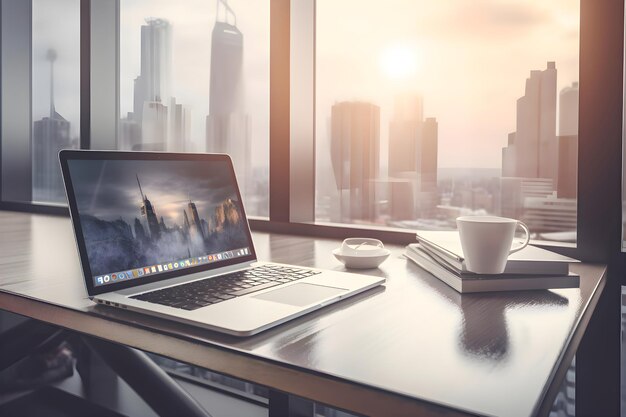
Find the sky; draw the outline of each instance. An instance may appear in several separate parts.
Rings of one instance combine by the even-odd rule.
[[[318,143],[328,136],[330,110],[335,101],[364,100],[379,105],[381,109],[381,146],[385,165],[389,121],[393,111],[393,98],[399,94],[422,94],[424,101],[424,117],[437,117],[439,125],[439,167],[464,167],[499,168],[501,163],[501,148],[506,145],[508,133],[515,130],[516,99],[524,94],[525,80],[533,69],[545,69],[547,61],[555,61],[558,73],[557,91],[578,80],[579,28],[579,0],[391,0],[383,2],[346,0],[317,0],[317,27],[317,93],[316,100]]]
[[[163,215],[166,226],[183,225],[183,209],[187,209],[189,198],[195,203],[200,217],[209,221],[213,215],[216,206],[229,198],[237,201],[236,192],[232,186],[228,165],[220,161],[215,163],[180,161],[102,161],[78,160],[70,162],[70,171],[78,208],[80,214],[90,214],[104,220],[114,220],[122,218],[132,225],[135,218],[140,218],[141,196],[135,174],[139,177],[144,195],[151,201],[159,219]]]
[[[531,71],[545,69],[547,61],[555,61],[558,73],[557,92],[578,79],[579,45],[579,0],[388,0],[384,2],[355,0],[317,0],[316,32],[316,122],[318,158],[329,160],[328,141],[330,110],[335,102],[347,100],[368,100],[381,107],[381,166],[386,166],[388,127],[393,111],[393,98],[399,94],[422,94],[425,117],[436,117],[439,124],[439,167],[500,168],[501,148],[506,145],[507,135],[515,129],[515,102],[524,92],[524,84]],[[148,17],[168,19],[172,25],[173,67],[172,91],[178,102],[190,106],[192,117],[192,140],[204,144],[204,125],[208,107],[211,31],[215,20],[216,0],[121,0],[120,110],[123,116],[132,108],[132,82],[139,73],[140,27]],[[49,100],[49,68],[44,58],[49,46],[57,49],[56,77],[57,111],[72,122],[72,132],[78,132],[79,101],[78,52],[79,47],[78,0],[34,0],[33,13],[33,113],[35,120],[47,113]],[[269,153],[269,0],[229,0],[237,16],[237,24],[244,37],[245,107],[251,118],[253,166],[267,166]]]

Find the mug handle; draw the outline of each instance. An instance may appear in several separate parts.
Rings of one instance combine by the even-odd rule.
[[[524,242],[516,247],[513,248],[509,251],[509,255],[518,251],[524,248],[529,244],[530,236],[529,230],[526,224],[520,221],[517,221],[517,225],[521,227],[525,232],[526,236]]]

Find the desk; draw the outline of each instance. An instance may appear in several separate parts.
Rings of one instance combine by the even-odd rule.
[[[378,269],[365,272],[387,277],[387,284],[252,337],[241,339],[104,306],[97,306],[86,297],[69,219],[0,211],[0,308],[59,326],[165,356],[342,409],[373,416],[456,415],[471,414],[517,416],[547,415],[605,284],[605,267],[600,265],[576,265],[571,268],[581,275],[581,289],[461,295],[402,257],[403,247],[392,245],[392,256]],[[253,236],[260,259],[340,270],[345,269],[331,256],[331,250],[339,245],[339,241],[254,232]]]

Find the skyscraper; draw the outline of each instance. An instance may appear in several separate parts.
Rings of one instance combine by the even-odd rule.
[[[146,220],[150,234],[151,239],[155,240],[160,238],[161,232],[161,227],[155,211],[150,201],[147,196],[143,193],[140,182],[137,175],[137,180],[140,192],[142,203],[140,211],[142,215]]]
[[[540,86],[539,119],[539,178],[552,178],[555,184],[557,182],[558,170],[558,144],[556,134],[556,118],[557,96],[556,88],[557,78],[557,72],[555,62],[547,62],[547,68],[541,72]]]
[[[133,146],[133,150],[139,150],[162,151],[166,150],[166,146],[168,141],[168,107],[157,101],[144,101],[141,135],[142,139],[140,145]]]
[[[416,214],[427,212],[434,208],[437,202],[437,166],[438,144],[438,124],[435,118],[423,119],[423,99],[418,95],[398,96],[395,101],[394,114],[389,127],[389,176],[393,178],[409,179],[413,185],[413,192],[405,195],[407,199],[412,194],[411,204],[419,213],[414,212],[404,219],[413,219]],[[392,201],[406,207],[406,203],[400,203],[401,195],[396,192]]]
[[[420,187],[422,191],[436,191],[437,187],[438,148],[438,123],[435,117],[430,117],[425,120],[423,127],[422,142],[419,157],[419,166],[418,168]]]
[[[205,237],[203,229],[199,215],[195,203],[190,200],[188,204],[188,208],[190,213],[191,213],[192,224],[194,229],[193,230],[198,233],[199,236],[204,237]]]
[[[422,141],[423,121],[423,101],[421,96],[417,95],[405,95],[396,97],[394,105],[394,114],[389,126],[389,176],[396,177],[401,177],[406,173],[418,171],[418,161],[417,156],[420,151]]]
[[[516,132],[508,133],[508,139],[506,147],[502,148],[502,177],[515,177],[517,173],[516,166],[515,141]]]
[[[177,103],[175,98],[173,96],[170,101],[169,112],[169,135],[167,143],[167,150],[171,152],[180,152],[191,151],[190,138],[190,112],[187,107]]]
[[[70,122],[56,112],[54,101],[54,63],[57,57],[56,50],[50,49],[45,56],[50,63],[50,115],[34,122],[33,127],[33,144],[32,148],[33,176],[33,201],[62,202],[65,198],[62,179],[58,157],[58,152],[62,149],[73,147],[70,138]]]
[[[167,103],[170,97],[171,69],[171,27],[166,19],[146,19],[147,24],[141,26],[141,60],[140,74],[134,81],[134,116],[138,121],[143,119],[144,102],[152,102]]]
[[[573,82],[571,86],[563,88],[559,94],[559,136],[565,136],[578,135],[578,120],[579,98],[579,82]]]
[[[217,0],[217,16],[212,33],[210,86],[209,99],[209,114],[206,119],[206,148],[208,152],[217,152],[229,154],[233,160],[237,176],[243,184],[244,194],[250,177],[249,170],[251,162],[250,118],[244,111],[243,98],[242,67],[243,59],[243,36],[236,24],[236,15],[225,0]],[[220,18],[220,10],[223,10],[223,16]]]
[[[118,139],[117,148],[120,150],[131,150],[137,146],[141,147],[141,124],[135,120],[132,112],[129,112],[126,118],[122,118],[119,122],[118,133]]]
[[[376,218],[375,180],[379,178],[380,140],[380,108],[370,103],[362,102],[341,102],[333,105],[331,113],[331,159],[337,187],[340,194],[340,211],[341,221],[365,220],[372,221]]]
[[[579,96],[578,83],[574,82],[571,86],[563,88],[559,95],[559,110],[558,165],[557,194],[559,198],[577,198],[577,192],[578,152],[578,110]]]
[[[133,112],[129,113],[127,118],[120,125],[120,147],[124,149],[145,150],[166,150],[168,141],[168,105],[171,95],[171,27],[167,19],[149,18],[141,28],[141,48],[140,73],[134,81]]]
[[[556,136],[556,80],[557,74],[554,62],[548,62],[547,69],[542,71],[531,71],[531,77],[526,80],[525,95],[517,100],[517,130],[509,135],[508,146],[502,150],[503,177],[508,177],[505,186],[504,179],[501,196],[502,215],[525,219],[533,231],[543,232],[575,230],[576,206],[577,150],[578,100],[578,84],[574,83],[560,92],[559,99],[559,136]],[[542,183],[543,191],[537,196],[523,190],[530,189],[527,184],[538,184]],[[509,186],[517,182],[522,186]]]
[[[186,236],[187,235],[188,237],[190,230],[190,224],[186,210],[183,209],[183,219],[184,217],[183,224],[183,230]]]
[[[530,77],[526,79],[525,94],[517,100],[517,107],[516,130],[513,144],[508,145],[512,148],[505,152],[507,156],[505,163],[514,153],[515,168],[514,166],[515,177],[530,178],[549,178],[556,184],[558,172],[558,145],[556,135],[556,90],[557,70],[554,62],[548,62],[546,70],[532,70]],[[508,166],[504,166],[503,171],[509,173],[513,170]]]

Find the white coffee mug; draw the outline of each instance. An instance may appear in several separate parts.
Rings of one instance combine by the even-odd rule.
[[[528,227],[522,222],[514,219],[492,216],[463,216],[456,219],[467,270],[473,272],[483,274],[498,274],[504,271],[509,255],[522,249],[528,245],[530,238]],[[522,244],[512,247],[513,240],[515,231],[518,225],[525,231],[525,239]]]

